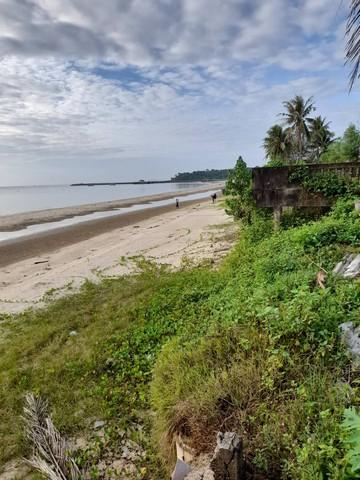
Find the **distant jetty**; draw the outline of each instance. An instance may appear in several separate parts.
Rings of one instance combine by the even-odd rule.
[[[152,181],[138,180],[140,181],[126,182],[110,182],[80,183],[74,183],[69,186],[106,186],[125,185],[133,185],[154,184],[160,184],[175,183],[174,181],[170,180],[157,181],[157,180]]]

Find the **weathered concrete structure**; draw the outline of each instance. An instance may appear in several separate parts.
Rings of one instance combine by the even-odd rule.
[[[329,207],[332,203],[330,199],[319,193],[313,193],[308,191],[300,185],[290,181],[290,177],[298,169],[304,166],[295,166],[275,167],[258,167],[252,169],[252,191],[255,202],[258,207],[267,208],[272,208],[274,212],[274,223],[275,229],[279,227],[283,207],[312,208],[322,208]],[[347,163],[327,164],[310,164],[306,166],[308,171],[309,175],[328,172],[335,173],[350,178],[358,178],[360,181],[360,162],[351,162]]]
[[[238,435],[234,432],[218,432],[217,437],[217,445],[214,454],[211,459],[207,454],[203,457],[193,458],[186,464],[182,458],[178,458],[174,471],[171,477],[172,480],[245,480],[246,476],[242,442]],[[182,454],[182,450],[177,449],[177,453]]]
[[[291,183],[289,179],[290,175],[300,168],[300,166],[287,166],[285,167],[277,167],[271,168],[267,167],[255,168],[252,169],[252,182],[253,197],[258,207],[278,209],[284,207],[326,207],[330,205],[332,201],[320,194],[315,194],[307,191],[300,185]],[[328,164],[311,164],[307,166],[310,175],[313,174],[327,172],[333,172],[351,178],[360,178],[360,162]]]

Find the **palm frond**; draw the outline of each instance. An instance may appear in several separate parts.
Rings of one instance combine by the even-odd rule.
[[[81,480],[81,474],[75,462],[68,452],[66,441],[63,439],[50,418],[48,404],[45,400],[36,397],[31,393],[26,395],[25,399],[24,414],[23,418],[25,423],[26,435],[33,449],[33,456],[26,462],[41,473],[50,480]]]
[[[354,84],[355,80],[359,77],[360,61],[360,0],[352,0],[350,6],[350,11],[347,22],[346,31],[346,35],[348,39],[346,46],[346,63],[353,65],[353,67],[349,77],[349,90],[351,90]]]

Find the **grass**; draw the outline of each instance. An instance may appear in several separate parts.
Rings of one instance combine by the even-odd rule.
[[[0,450],[0,459],[3,464],[8,459],[23,453],[22,428],[19,416],[22,410],[24,393],[29,390],[38,393],[49,399],[53,408],[54,420],[59,429],[66,433],[71,434],[89,425],[91,421],[103,416],[101,401],[94,394],[99,345],[114,334],[124,330],[132,320],[131,308],[134,302],[140,304],[153,292],[153,286],[145,279],[123,278],[116,281],[104,281],[98,286],[87,282],[79,293],[56,301],[43,310],[26,313],[12,317],[5,317],[0,326],[2,340],[0,346],[0,393],[1,397],[0,418],[0,435],[2,439]],[[77,332],[73,337],[69,332]]]
[[[217,430],[234,429],[244,438],[248,472],[272,478],[290,478],[302,480],[356,478],[347,476],[347,448],[341,440],[341,422],[345,407],[359,405],[357,372],[349,370],[349,360],[340,342],[338,325],[346,320],[359,324],[360,294],[359,281],[345,281],[328,274],[325,289],[318,288],[315,283],[316,274],[320,267],[329,272],[347,251],[360,251],[360,219],[348,202],[339,202],[330,214],[314,222],[273,233],[270,220],[260,217],[250,226],[243,228],[236,246],[217,271],[205,264],[196,268],[191,265],[174,272],[139,260],[137,275],[102,281],[98,286],[87,282],[79,293],[51,302],[46,309],[4,318],[0,326],[2,340],[0,346],[0,463],[25,453],[20,417],[25,393],[30,390],[47,398],[52,406],[54,423],[63,434],[73,435],[88,431],[95,419],[107,420],[106,438],[102,443],[79,454],[78,463],[95,463],[111,450],[116,451],[123,431],[146,448],[147,454],[139,464],[136,478],[165,478],[161,465],[173,466],[172,434],[181,432],[198,451],[212,451]],[[158,448],[151,448],[152,438],[157,439]]]

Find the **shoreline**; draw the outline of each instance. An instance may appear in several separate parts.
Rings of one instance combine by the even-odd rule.
[[[0,268],[6,267],[18,262],[29,258],[43,255],[65,247],[70,246],[116,229],[132,225],[147,220],[151,218],[160,216],[168,212],[176,212],[174,205],[161,205],[126,213],[120,213],[117,215],[80,222],[72,225],[32,234],[27,236],[4,241],[0,243]],[[207,198],[184,201],[178,211],[181,212],[183,208],[211,201]]]
[[[158,201],[169,200],[176,197],[181,197],[223,188],[223,182],[215,182],[211,185],[209,184],[194,189],[182,190],[132,198],[115,200],[58,208],[46,209],[0,216],[0,231],[5,232],[11,232],[24,229],[29,226],[60,221],[75,217],[79,217],[99,212],[107,212],[123,208],[128,208],[137,205],[142,204],[146,205]],[[126,214],[119,211],[119,215],[126,215]]]

